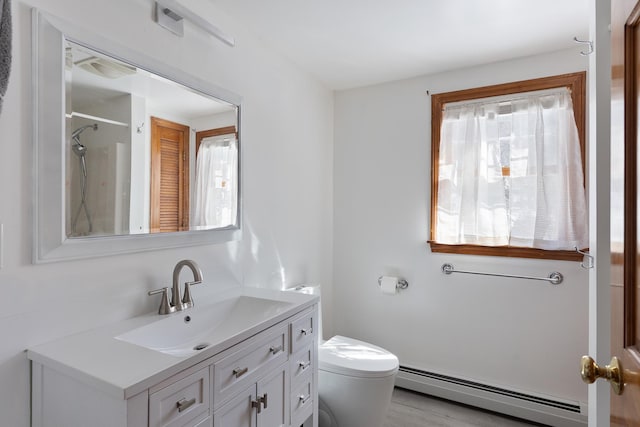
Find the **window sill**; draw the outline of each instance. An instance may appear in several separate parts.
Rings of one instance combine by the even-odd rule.
[[[583,261],[583,256],[575,251],[567,250],[548,250],[508,246],[493,247],[472,245],[456,245],[442,244],[428,240],[432,253],[444,253],[491,256],[514,257],[521,258],[546,259],[568,261]]]

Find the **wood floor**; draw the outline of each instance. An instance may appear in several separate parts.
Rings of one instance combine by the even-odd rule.
[[[384,427],[507,427],[529,427],[542,425],[486,411],[414,392],[396,387],[393,393],[392,402],[385,422]]]

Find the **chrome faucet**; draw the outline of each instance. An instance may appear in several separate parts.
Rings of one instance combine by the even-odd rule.
[[[173,280],[171,301],[169,302],[168,294],[169,288],[167,287],[147,292],[151,295],[162,293],[161,303],[158,312],[159,314],[164,315],[183,310],[193,307],[194,303],[191,296],[190,286],[201,283],[203,279],[202,272],[197,263],[191,260],[181,260],[175,265],[173,273]],[[193,273],[194,279],[192,282],[185,282],[184,289],[184,296],[180,300],[180,286],[178,281],[181,270],[185,266],[189,267]]]

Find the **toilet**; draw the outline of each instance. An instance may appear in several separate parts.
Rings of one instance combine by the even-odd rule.
[[[318,361],[319,427],[379,427],[383,425],[390,402],[396,376],[399,366],[398,358],[387,350],[363,341],[337,335],[326,341],[322,341],[322,331],[321,310],[319,304],[318,334],[320,338],[318,350]],[[291,290],[320,296],[320,287],[302,285]]]

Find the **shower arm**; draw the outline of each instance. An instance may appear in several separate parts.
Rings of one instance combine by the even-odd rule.
[[[94,124],[86,125],[81,127],[77,129],[72,132],[71,137],[74,142],[79,145],[81,145],[80,142],[79,138],[80,134],[86,130],[87,129],[92,127],[95,132],[98,128],[98,126],[95,122]]]

